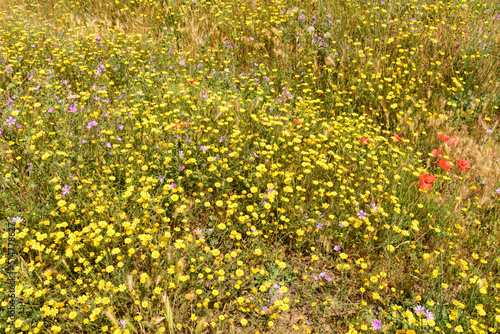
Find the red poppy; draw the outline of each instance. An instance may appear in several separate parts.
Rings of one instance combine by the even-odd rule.
[[[398,142],[403,140],[398,134],[394,133],[393,134],[394,138],[395,136],[396,141],[398,141]]]
[[[435,157],[440,155],[443,153],[439,150],[435,149],[433,150],[432,150],[431,154]]]
[[[171,129],[173,130],[177,128],[178,126],[180,129],[184,127],[186,125],[182,122],[180,123],[175,123],[175,124]]]
[[[447,170],[447,171],[452,167],[452,163],[449,162],[445,159],[441,159],[438,163],[441,168]]]
[[[464,171],[468,169],[470,166],[470,162],[466,160],[460,159],[458,159],[457,162],[457,168]]]
[[[192,84],[194,84],[196,81],[196,79],[194,79],[189,82]]]
[[[301,125],[303,122],[300,121],[296,119],[295,118],[293,122],[298,125]]]
[[[460,144],[459,138],[455,135],[453,135],[453,136],[449,138],[449,142],[454,145],[457,146]]]
[[[323,95],[323,93],[321,93],[320,92],[319,97],[322,97]]]
[[[367,145],[369,143],[370,139],[363,137],[361,137],[361,141],[363,145]]]
[[[440,139],[446,142],[450,139],[449,138],[446,134],[441,134],[437,137]]]
[[[420,178],[418,184],[422,189],[426,190],[426,191],[431,189],[432,188],[432,184],[436,179],[437,178],[433,175],[430,175],[426,173],[424,173]]]

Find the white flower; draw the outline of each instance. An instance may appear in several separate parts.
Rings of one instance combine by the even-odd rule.
[[[316,29],[312,26],[309,26],[307,29],[309,33],[313,33],[315,30]]]
[[[324,35],[325,40],[326,39],[331,38],[331,34],[328,32],[327,31]]]

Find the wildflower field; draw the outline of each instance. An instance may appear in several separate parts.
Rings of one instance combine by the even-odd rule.
[[[500,4],[493,0],[391,0],[374,2],[357,0],[188,0],[5,0],[0,3],[0,300],[0,333],[377,333],[500,333]]]

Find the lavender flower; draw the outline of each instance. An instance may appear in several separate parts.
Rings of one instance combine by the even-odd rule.
[[[415,307],[414,308],[414,309],[417,314],[424,313],[426,311],[425,307],[424,307],[420,305],[419,305]]]
[[[65,185],[62,189],[63,191],[62,196],[64,196],[68,194],[69,194],[69,192],[71,188],[71,186],[68,186],[66,183]]]
[[[87,128],[88,129],[90,130],[93,126],[97,126],[99,124],[95,121],[92,121],[88,123]]]
[[[361,209],[358,213],[357,211],[357,215],[359,219],[364,219],[366,217],[367,213],[362,210]]]
[[[119,326],[123,329],[121,330],[124,330],[126,325],[127,325],[127,321],[125,320],[121,320],[118,322]]]
[[[343,222],[344,221],[339,221],[339,226],[343,228],[344,227]]]
[[[376,319],[375,318],[371,324],[372,327],[376,330],[382,329],[381,328],[381,322],[382,324],[381,320]]]
[[[7,125],[14,125],[16,121],[16,119],[13,119],[11,115],[9,118],[9,119],[6,120]]]

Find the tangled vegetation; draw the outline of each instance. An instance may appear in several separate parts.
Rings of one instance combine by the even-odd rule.
[[[0,150],[1,292],[0,331],[7,333],[444,333],[499,333],[500,324],[500,165],[500,81],[500,6],[494,1],[418,1],[264,0],[242,1],[73,0],[31,1],[6,0],[0,6]],[[16,301],[15,316],[8,309]]]

